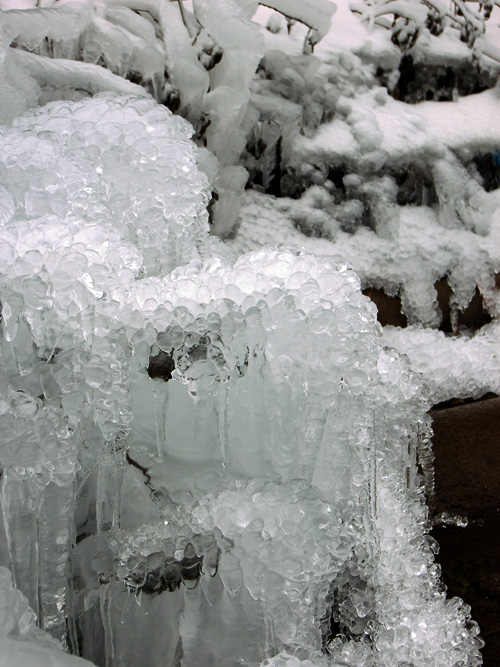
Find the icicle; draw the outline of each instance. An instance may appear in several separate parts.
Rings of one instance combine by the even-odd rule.
[[[228,381],[224,381],[219,384],[219,389],[218,393],[219,403],[218,415],[219,419],[219,440],[223,467],[226,467],[228,460],[229,445],[228,444],[228,422],[227,420],[228,416],[227,412],[228,408]]]
[[[113,581],[108,585],[101,598],[107,620],[105,624],[107,655],[107,663],[117,667],[137,667],[137,665],[172,665],[177,649],[180,637],[179,630],[179,616],[184,607],[184,591],[179,589],[172,592],[165,591],[159,595],[151,597],[151,605],[146,615],[138,604],[130,603],[134,593],[124,594],[125,588],[123,583]]]
[[[73,519],[75,508],[75,493],[74,482],[64,485],[59,485],[51,481],[43,490],[38,522],[39,561],[38,565],[39,575],[39,605],[40,613],[39,620],[42,627],[64,644],[66,645],[68,604],[67,594],[70,577],[70,559],[71,547],[74,540],[74,524]]]
[[[39,547],[37,518],[42,499],[41,489],[36,483],[34,476],[30,476],[24,471],[5,468],[2,486],[2,502],[4,525],[8,543],[8,547],[14,583],[26,596],[31,607],[38,613],[39,607],[38,588],[39,584],[38,573],[38,561]]]
[[[155,425],[156,441],[158,460],[162,460],[163,456],[164,440],[164,423],[165,419],[164,402],[159,396],[157,392],[153,389],[153,410]]]
[[[96,508],[97,528],[98,532],[105,532],[109,530],[118,528],[120,520],[121,486],[125,464],[123,450],[112,444],[108,443],[102,458],[98,465],[97,493]]]

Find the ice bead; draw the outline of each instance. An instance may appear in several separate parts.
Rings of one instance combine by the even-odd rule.
[[[1,164],[9,167],[4,196],[3,216],[34,219],[51,213],[61,217],[75,215],[87,221],[103,220],[116,227],[123,238],[139,248],[143,256],[143,271],[150,275],[169,270],[192,257],[196,242],[201,240],[208,232],[208,180],[196,167],[196,148],[189,138],[192,131],[188,123],[149,99],[105,93],[79,103],[53,102],[15,119],[12,129],[5,129]],[[26,169],[31,174],[26,196],[22,192],[22,173]]]

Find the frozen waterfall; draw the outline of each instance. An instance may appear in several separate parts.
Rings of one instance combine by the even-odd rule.
[[[430,428],[419,379],[409,372],[405,359],[382,345],[375,305],[362,295],[358,276],[340,256],[313,256],[297,248],[257,250],[235,258],[229,248],[208,234],[209,182],[189,124],[149,98],[107,93],[79,102],[57,101],[31,111],[0,128],[0,297],[2,306],[0,400],[1,509],[7,550],[0,550],[1,569],[0,663],[6,666],[92,664],[108,667],[363,666],[480,665],[478,630],[466,605],[443,594],[432,541],[427,535],[424,488],[428,471]],[[43,631],[34,627],[34,612]]]

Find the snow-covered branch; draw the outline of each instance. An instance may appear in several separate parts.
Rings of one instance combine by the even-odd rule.
[[[55,59],[41,56],[18,49],[10,48],[10,56],[17,65],[24,68],[42,88],[49,87],[55,89],[64,88],[85,91],[90,95],[94,95],[99,92],[110,90],[116,92],[147,96],[147,91],[142,87],[114,74],[110,71],[93,64],[64,59]]]
[[[489,19],[493,4],[489,2],[479,3],[479,12],[472,9],[465,0],[451,0],[455,11],[451,11],[439,0],[379,0],[373,3],[351,2],[350,9],[361,16],[361,20],[367,23],[370,28],[375,24],[392,30],[392,40],[405,51],[413,46],[420,33],[427,29],[434,35],[438,35],[442,33],[447,22],[460,31],[460,38],[472,48],[476,46],[476,41],[481,40],[481,46],[474,49],[474,54],[478,56],[483,55],[500,62],[500,54],[497,48],[487,42],[484,37],[485,31],[485,22]],[[393,17],[389,21],[384,17]]]

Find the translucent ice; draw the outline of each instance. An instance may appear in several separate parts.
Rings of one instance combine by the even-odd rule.
[[[199,247],[206,243],[205,180],[196,170],[194,152],[186,122],[175,118],[151,101],[104,96],[89,102],[72,105],[57,103],[17,120],[14,128],[2,128],[5,151],[1,169],[5,175],[5,221],[0,233],[3,260],[0,278],[3,322],[2,351],[3,364],[2,461],[5,468],[2,491],[5,524],[14,579],[40,614],[40,623],[60,639],[66,639],[66,600],[77,480],[84,479],[104,451],[99,474],[99,494],[105,504],[97,512],[100,527],[113,520],[113,498],[108,504],[102,485],[112,484],[121,469],[109,470],[107,445],[126,433],[131,416],[127,397],[127,369],[125,350],[110,332],[115,330],[120,300],[141,273],[163,270],[197,254],[195,237],[201,233]],[[162,186],[171,169],[186,176],[177,180],[175,190],[165,191]],[[96,121],[108,130],[96,145]],[[147,177],[140,177],[150,159],[155,166]],[[21,179],[26,170],[32,175],[25,190]],[[140,227],[136,221],[140,217],[150,222]],[[182,231],[190,225],[194,238]],[[135,192],[127,184],[132,177],[135,182]],[[36,532],[39,540],[27,539]]]
[[[46,633],[35,626],[36,615],[30,607],[24,595],[13,587],[10,571],[6,568],[0,567],[0,647],[2,664],[11,667],[20,667],[27,664],[46,665],[50,667],[81,667],[92,665],[88,661],[64,653],[59,645]]]
[[[86,220],[99,220],[115,225],[124,239],[141,249],[143,257],[143,271],[153,276],[191,258],[197,241],[205,237],[208,229],[207,206],[207,180],[197,171],[195,146],[189,141],[192,131],[187,123],[150,99],[138,99],[103,94],[89,101],[72,104],[56,102],[16,119],[12,129],[3,128],[2,143],[5,148],[0,165],[5,174],[4,185],[13,199],[16,210],[15,218],[34,220],[48,213],[62,218],[70,214]],[[21,174],[28,169],[31,175],[29,189],[24,192]]]
[[[479,665],[477,629],[463,603],[444,598],[426,529],[426,513],[417,462],[428,457],[429,425],[420,381],[396,352],[383,349],[375,307],[361,292],[361,282],[349,264],[336,254],[319,257],[299,249],[260,249],[235,259],[207,236],[207,177],[199,172],[188,125],[151,100],[108,94],[80,102],[56,102],[18,118],[10,128],[1,127],[2,225],[0,232],[2,317],[0,399],[3,522],[14,581],[38,611],[40,625],[92,662],[116,667],[182,665],[283,664],[401,665],[455,664],[459,659]],[[346,636],[331,638],[332,621],[343,628]],[[328,645],[329,659],[318,657],[322,640]]]
[[[500,393],[500,370],[498,358],[498,324],[493,323],[485,327],[473,337],[468,336],[448,338],[442,332],[412,328],[403,335],[395,328],[389,327],[384,330],[384,340],[403,354],[407,355],[414,370],[422,374],[430,400],[434,404],[454,398],[479,398],[489,392]]]

